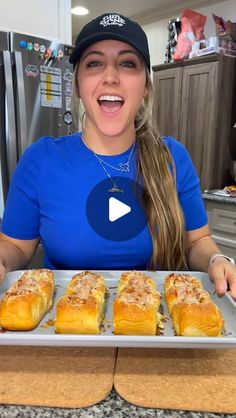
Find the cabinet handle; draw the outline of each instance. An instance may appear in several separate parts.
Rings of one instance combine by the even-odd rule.
[[[236,121],[233,126],[233,128],[236,128]]]

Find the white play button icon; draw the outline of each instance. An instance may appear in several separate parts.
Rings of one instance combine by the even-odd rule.
[[[113,197],[112,197],[110,198],[109,199],[109,221],[112,222],[113,222],[127,214],[131,212],[131,207],[122,202],[117,199]]]
[[[114,178],[114,183],[118,184],[123,193],[111,192],[111,178],[106,178],[97,184],[91,191],[88,196],[86,203],[86,213],[88,222],[91,228],[100,236],[104,239],[116,242],[126,241],[132,239],[142,232],[145,227],[147,227],[147,221],[146,214],[143,207],[143,202],[138,197],[144,195],[143,189],[137,182],[123,176]]]

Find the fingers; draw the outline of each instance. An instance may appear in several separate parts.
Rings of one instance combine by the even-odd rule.
[[[231,292],[231,296],[236,300],[236,271],[235,273],[235,274],[230,275],[229,280],[228,278],[229,287]],[[234,269],[236,270],[236,268]]]
[[[218,268],[212,268],[211,277],[215,285],[216,293],[219,295],[217,296],[222,296],[226,293],[228,285],[226,279],[225,279],[222,266],[221,267],[219,263],[217,267]]]
[[[225,291],[230,290],[233,298],[236,299],[236,267],[230,263],[226,262],[217,262],[212,264],[209,270],[209,275],[210,277],[213,281],[215,285],[216,292],[218,296],[222,296],[227,292]]]

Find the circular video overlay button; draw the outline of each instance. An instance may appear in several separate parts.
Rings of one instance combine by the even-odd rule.
[[[125,241],[133,238],[139,234],[144,229],[147,224],[146,216],[140,202],[139,194],[142,195],[142,187],[132,180],[124,177],[115,177],[113,179],[116,186],[114,188],[111,179],[104,180],[96,185],[91,191],[87,200],[86,211],[88,222],[95,232],[103,238],[113,241]]]

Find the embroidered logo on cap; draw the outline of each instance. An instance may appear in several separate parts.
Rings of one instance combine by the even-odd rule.
[[[116,14],[112,14],[104,16],[102,20],[100,21],[100,25],[104,26],[104,27],[112,25],[122,26],[126,24],[125,20],[118,15]]]

